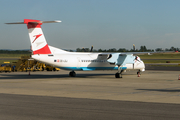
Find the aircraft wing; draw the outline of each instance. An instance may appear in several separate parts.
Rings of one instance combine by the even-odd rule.
[[[148,54],[148,55],[162,53],[168,53],[164,51],[159,51],[161,52],[131,52],[115,53],[101,53],[97,56],[100,57],[102,57],[107,59],[107,60],[110,64],[119,65],[119,66],[129,64],[133,64],[138,57],[137,57],[133,55],[137,55]],[[170,53],[175,52],[173,51],[167,51]]]
[[[107,58],[107,61],[111,64],[119,65],[122,66],[120,65],[130,64],[134,63],[134,61],[136,57],[131,54],[117,53],[112,53],[110,54],[104,53],[100,54],[99,55],[99,56],[103,56]]]
[[[147,54],[150,55],[154,54],[167,53],[174,53],[176,51],[156,51],[154,52],[124,52],[124,54],[128,54],[139,55]]]
[[[139,55],[148,54],[149,55],[163,53],[173,53],[176,51],[157,51],[153,52],[123,52],[118,54],[127,55],[127,54],[130,55],[128,54],[135,55]],[[109,56],[111,54],[115,54],[113,53],[102,53],[98,55],[101,56]]]

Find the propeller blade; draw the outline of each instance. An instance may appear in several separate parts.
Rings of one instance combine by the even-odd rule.
[[[94,51],[93,50],[93,46],[91,46],[91,48],[90,52]]]

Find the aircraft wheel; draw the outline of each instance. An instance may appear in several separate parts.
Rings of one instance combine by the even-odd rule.
[[[77,74],[73,71],[72,70],[69,74],[70,77],[75,77],[76,75]]]
[[[117,72],[115,75],[115,78],[122,78],[122,74]]]
[[[141,74],[139,73],[141,72],[137,72],[137,75]]]
[[[137,72],[138,77],[140,77],[140,72]]]
[[[115,76],[115,78],[120,78],[119,73],[116,73]]]

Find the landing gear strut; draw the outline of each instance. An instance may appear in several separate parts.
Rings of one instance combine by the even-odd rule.
[[[69,74],[70,77],[75,77],[76,75],[77,74],[73,71],[69,72]]]

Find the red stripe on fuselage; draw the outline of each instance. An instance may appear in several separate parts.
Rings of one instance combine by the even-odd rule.
[[[43,48],[39,49],[40,50],[33,51],[33,54],[51,54],[51,52],[47,43]]]

